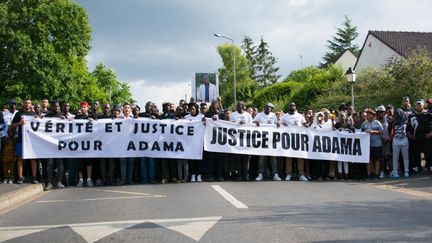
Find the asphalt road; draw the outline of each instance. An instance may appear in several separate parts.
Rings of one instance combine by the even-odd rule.
[[[15,210],[0,216],[0,241],[15,242],[204,242],[373,242],[432,242],[432,193],[428,191],[432,185],[431,176],[409,180],[415,187],[402,189],[408,180],[391,181],[382,181],[370,183],[344,182],[235,182],[155,185],[141,185],[121,187],[68,188],[63,190],[54,190]]]

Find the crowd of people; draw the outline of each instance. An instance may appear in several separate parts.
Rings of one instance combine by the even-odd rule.
[[[341,104],[337,110],[322,109],[318,111],[308,110],[303,113],[298,111],[295,103],[291,102],[286,112],[275,112],[272,103],[265,104],[261,113],[257,108],[247,107],[241,100],[236,106],[236,110],[223,109],[220,98],[210,103],[196,103],[193,99],[188,103],[183,99],[177,104],[167,102],[162,104],[162,111],[152,102],[146,102],[143,112],[137,104],[125,103],[121,105],[100,104],[98,100],[89,104],[81,101],[79,110],[72,113],[70,104],[66,102],[61,104],[56,100],[43,99],[40,104],[34,104],[28,99],[24,100],[19,111],[16,99],[10,99],[0,114],[1,160],[1,177],[3,183],[44,183],[46,190],[68,186],[87,187],[107,185],[121,185],[139,183],[176,183],[232,180],[245,181],[282,180],[289,181],[295,179],[302,181],[317,180],[341,180],[354,179],[361,180],[390,177],[396,179],[401,176],[408,177],[424,170],[432,171],[432,98],[426,101],[418,100],[412,109],[409,97],[403,97],[401,106],[396,108],[391,105],[380,105],[373,109],[368,108],[355,111],[352,106]],[[194,120],[219,119],[234,122],[240,126],[244,124],[272,124],[283,129],[286,126],[303,126],[309,129],[342,131],[353,133],[365,132],[370,134],[370,163],[352,163],[348,161],[331,161],[294,158],[217,153],[204,151],[202,160],[193,160],[146,158],[66,158],[60,159],[54,158],[23,160],[22,133],[23,119],[24,115],[50,118],[95,120],[104,119],[179,119]]]

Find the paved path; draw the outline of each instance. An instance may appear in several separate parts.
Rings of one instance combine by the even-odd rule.
[[[238,182],[150,185],[141,185],[121,187],[110,187],[55,190],[18,209],[0,216],[0,241],[15,242],[181,242],[311,242],[338,241],[385,242],[429,242],[432,237],[432,195],[429,191],[432,181],[429,176],[407,180],[391,181],[378,181],[362,183],[352,182]],[[406,184],[404,191],[396,190],[402,187],[393,183]]]

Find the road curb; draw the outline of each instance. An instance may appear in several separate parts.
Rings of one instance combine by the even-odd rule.
[[[12,208],[30,199],[43,192],[43,188],[42,184],[33,184],[28,186],[27,186],[1,195],[0,200],[0,212],[4,211],[8,211],[8,209]]]

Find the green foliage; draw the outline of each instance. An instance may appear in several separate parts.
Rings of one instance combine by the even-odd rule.
[[[220,93],[224,107],[234,107],[233,82],[234,78],[233,71],[233,66],[234,62],[233,57],[233,52],[235,56],[236,77],[237,89],[237,99],[238,101],[242,100],[247,101],[252,97],[255,91],[255,85],[253,81],[250,77],[250,72],[248,68],[248,61],[241,53],[240,48],[229,44],[225,44],[217,47],[217,50],[222,59],[223,65],[224,66],[219,69]]]
[[[362,70],[358,73],[356,82],[354,85],[355,109],[360,110],[367,107],[374,108],[381,104],[385,105],[392,104],[396,107],[400,105],[402,96],[410,96],[412,101],[422,98],[426,99],[432,96],[432,63],[431,54],[423,50],[415,50],[405,59],[393,59],[388,64],[383,67],[372,67]],[[312,107],[321,107],[336,108],[341,102],[350,103],[351,97],[351,91],[350,86],[344,79],[336,82],[313,102]]]
[[[431,54],[424,50],[415,50],[409,54],[406,59],[396,59],[390,60],[386,66],[378,68],[371,68],[363,70],[359,73],[356,86],[358,96],[356,99],[357,107],[374,107],[380,104],[389,104],[400,105],[402,96],[409,96],[412,100],[416,100],[422,98],[426,99],[432,96],[432,61]]]
[[[317,98],[326,96],[326,92],[332,91],[334,85],[344,79],[343,70],[339,67],[331,65],[325,69],[321,69],[311,66],[291,72],[291,74],[281,82],[271,85],[257,92],[253,100],[253,101],[258,107],[262,107],[265,103],[270,102],[276,105],[278,109],[287,110],[289,102],[295,102],[299,110],[305,110],[311,107],[317,107],[316,102]],[[321,109],[324,106],[320,106]]]
[[[252,78],[256,76],[256,58],[257,48],[254,44],[253,40],[249,37],[248,36],[244,36],[244,39],[243,39],[241,48],[243,51],[247,60],[248,60],[248,68]]]
[[[286,109],[287,101],[291,99],[293,93],[298,90],[304,87],[304,83],[294,82],[279,82],[259,90],[253,98],[252,102],[256,107],[260,108],[264,107],[265,103],[272,102],[276,107],[276,109]]]
[[[327,40],[329,50],[323,58],[324,60],[324,64],[334,62],[336,57],[344,52],[344,51],[349,50],[355,55],[358,55],[359,51],[358,45],[352,43],[359,34],[357,31],[357,27],[352,25],[351,20],[345,15],[345,19],[341,28],[337,28],[337,31],[335,35],[332,40]]]
[[[92,75],[87,71],[87,62],[85,58],[90,48],[91,32],[86,11],[72,0],[36,0],[26,1],[6,0],[0,2],[0,78],[2,85],[0,92],[1,101],[14,97],[19,99],[30,98],[34,100],[40,100],[44,97],[61,101],[69,101],[72,105],[84,100],[105,99],[107,92],[102,84]],[[127,85],[119,88],[123,95],[127,95]]]
[[[100,102],[105,103],[120,104],[125,102],[129,102],[133,103],[134,102],[131,98],[132,94],[130,93],[130,89],[129,84],[121,82],[117,80],[117,76],[114,70],[106,67],[101,63],[96,66],[96,67],[92,74],[96,81],[97,87],[99,87],[102,92],[97,98]]]
[[[255,61],[256,67],[254,78],[262,88],[263,87],[276,83],[281,76],[276,74],[279,70],[279,67],[275,67],[277,60],[272,54],[269,50],[268,44],[261,37],[260,43],[257,48],[256,53]]]

